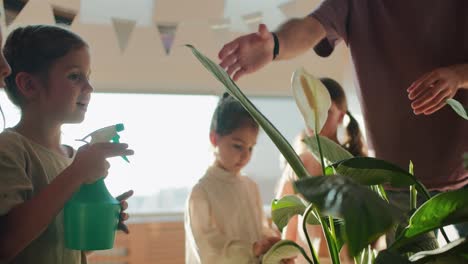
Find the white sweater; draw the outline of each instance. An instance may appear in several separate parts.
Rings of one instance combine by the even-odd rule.
[[[252,248],[253,243],[267,236],[272,236],[276,234],[269,226],[263,211],[263,207],[258,188],[255,182],[248,178],[240,175],[236,175],[214,165],[207,169],[205,174],[193,188],[188,200],[185,215],[186,245],[186,264],[234,263],[238,264],[249,263],[258,263],[258,259],[253,255]]]

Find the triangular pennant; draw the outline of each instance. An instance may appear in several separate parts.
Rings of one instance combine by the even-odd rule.
[[[82,0],[46,0],[53,6],[51,7],[62,9],[69,11],[71,11],[77,13],[80,9],[81,4]]]
[[[132,32],[135,27],[136,23],[136,21],[135,20],[131,20],[116,18],[112,18],[112,21],[114,29],[116,34],[120,49],[122,53],[124,52],[126,48]]]
[[[169,55],[174,41],[175,35],[177,28],[177,23],[156,23],[157,28],[159,32],[160,37],[166,53],[166,55]]]
[[[5,11],[2,15],[2,20],[3,18],[7,26],[9,26],[23,9],[27,2],[25,1],[12,1],[4,0],[3,3],[4,11]]]
[[[51,5],[47,1],[41,0],[29,0],[26,4],[8,26],[14,24],[18,25],[41,24],[47,24],[51,25],[55,24],[54,18]]]
[[[56,24],[59,25],[70,26],[73,22],[76,16],[77,15],[75,11],[70,10],[56,7],[53,8],[53,13],[55,21]]]

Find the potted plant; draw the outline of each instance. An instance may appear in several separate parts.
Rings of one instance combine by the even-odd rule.
[[[318,135],[326,119],[330,101],[328,92],[318,80],[301,69],[293,73],[292,86],[295,99],[307,125],[316,132],[314,138],[306,138],[305,142],[318,160],[322,164],[323,176],[307,177],[309,176],[300,159],[287,141],[271,123],[251,102],[222,68],[201,53],[191,45],[187,45],[196,57],[225,87],[228,92],[239,101],[256,120],[280,151],[299,178],[293,185],[300,195],[291,195],[272,202],[272,220],[281,229],[286,225],[291,217],[299,214],[304,217],[303,226],[309,249],[303,249],[293,241],[283,240],[275,244],[262,258],[262,263],[279,263],[283,259],[303,254],[308,262],[318,264],[320,261],[306,231],[306,225],[321,225],[328,247],[332,264],[340,263],[339,252],[344,244],[348,245],[349,251],[356,263],[461,263],[468,262],[468,238],[464,237],[454,241],[449,241],[442,229],[443,226],[468,221],[468,188],[439,194],[432,197],[423,185],[412,174],[412,163],[408,172],[386,161],[368,157],[354,157],[339,145],[328,139]],[[411,215],[406,217],[388,202],[383,185],[410,188],[412,209]],[[374,240],[387,232],[391,227],[397,230],[395,242],[385,250],[377,253],[369,246]],[[447,241],[447,245],[441,248],[425,239],[429,232],[439,228]],[[450,99],[447,103],[461,116],[468,120],[467,110],[457,101]],[[415,206],[418,192],[427,200],[419,207]]]

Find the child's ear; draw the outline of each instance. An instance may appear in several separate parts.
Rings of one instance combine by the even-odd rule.
[[[22,96],[23,96],[27,99],[31,99],[31,98],[35,97],[38,92],[39,88],[38,81],[34,76],[29,73],[23,72],[21,72],[17,74],[15,79],[16,85],[18,89]]]
[[[217,136],[216,132],[212,131],[210,133],[210,141],[213,146],[217,146],[218,134]]]

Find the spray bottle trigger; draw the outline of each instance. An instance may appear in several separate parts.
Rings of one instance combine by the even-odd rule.
[[[111,140],[113,143],[120,143],[120,137],[118,134],[114,136]],[[121,156],[126,162],[130,163],[127,157],[125,156]]]

